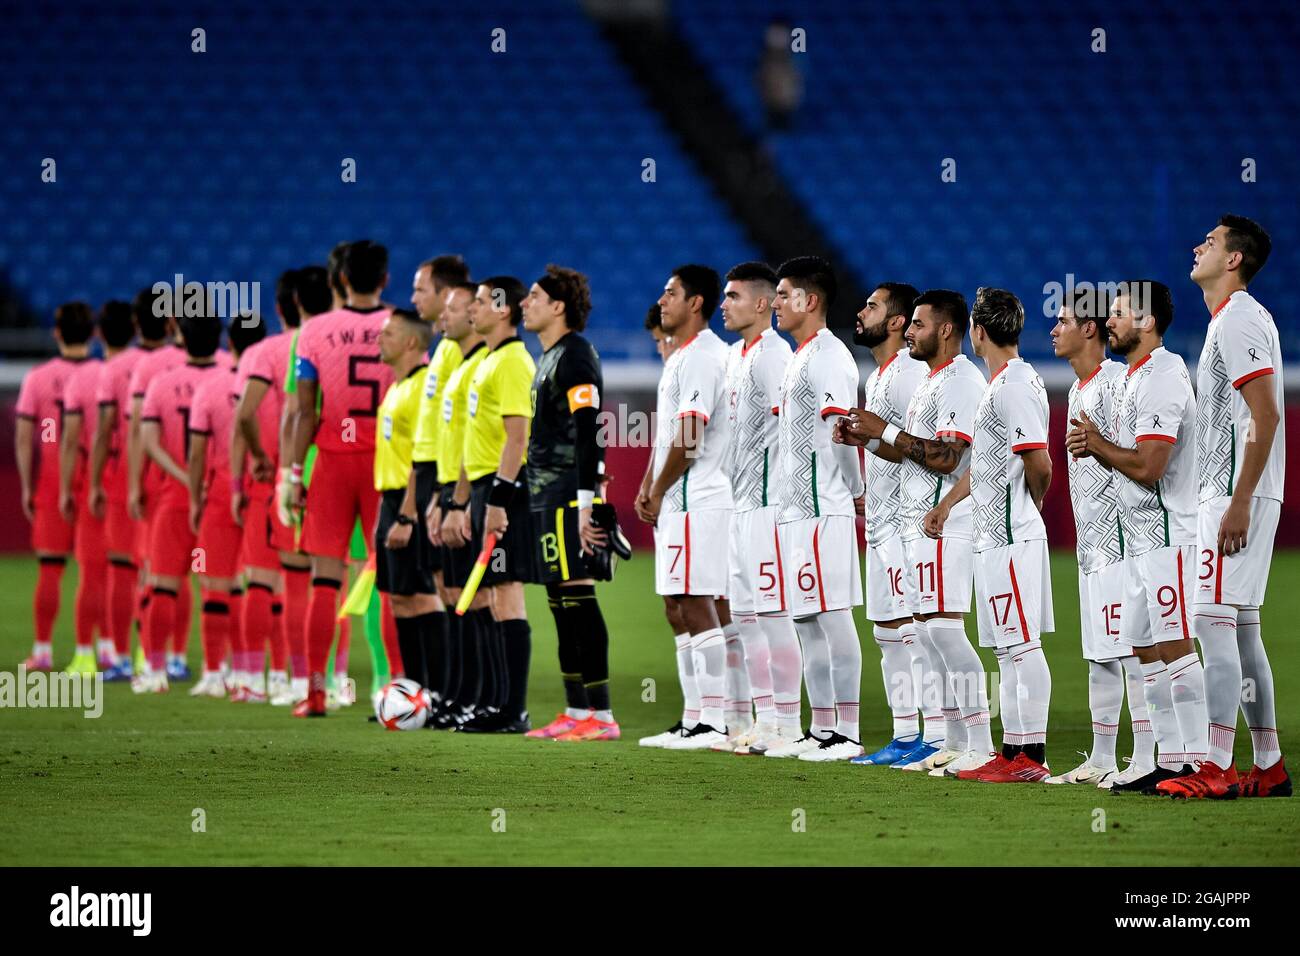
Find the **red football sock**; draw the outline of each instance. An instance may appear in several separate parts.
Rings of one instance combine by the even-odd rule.
[[[308,602],[306,627],[307,649],[307,667],[309,675],[324,674],[334,634],[340,584],[338,580],[313,577]]]
[[[75,605],[76,646],[93,648],[97,630],[102,637],[108,635],[104,624],[107,578],[107,563],[97,561],[80,564]]]
[[[231,626],[230,649],[232,660],[237,661],[241,659],[238,655],[242,649],[243,655],[243,670],[256,672],[259,668],[250,662],[252,657],[251,653],[252,648],[243,627],[242,621],[245,593],[242,588],[237,588],[231,592],[230,604],[231,610]]]
[[[178,593],[173,624],[171,647],[173,652],[183,657],[187,657],[192,621],[193,587],[188,577],[183,577]]]
[[[66,562],[65,558],[40,558],[38,566],[38,580],[33,599],[33,606],[35,629],[35,639],[38,644],[50,644],[55,623],[59,612],[61,595],[60,584]]]
[[[211,672],[219,670],[231,635],[231,609],[228,595],[224,592],[205,589],[202,594],[201,623],[201,638],[205,670]]]
[[[335,654],[334,669],[336,673],[346,673],[349,659],[352,617],[349,615],[344,617],[338,624],[338,642]]]
[[[166,668],[166,649],[168,637],[173,633],[178,602],[177,593],[169,588],[152,587],[150,592],[145,624],[142,634],[142,643],[150,668],[157,672]]]
[[[271,622],[269,634],[270,642],[271,670],[279,672],[285,671],[287,660],[287,643],[284,623],[283,604],[279,596],[273,596],[270,607],[271,615]]]
[[[404,676],[404,665],[401,655],[397,629],[396,620],[392,612],[391,601],[388,593],[381,593],[381,633],[388,661],[391,679]]]
[[[268,585],[254,582],[250,584],[244,595],[241,621],[244,641],[248,654],[248,665],[246,669],[259,674],[263,670],[264,650],[268,639],[271,635],[274,627],[272,612],[273,593]]]
[[[130,651],[130,639],[138,572],[134,564],[110,562],[106,598],[108,623],[108,633],[113,637],[116,654],[122,656],[128,655]]]
[[[307,677],[306,618],[308,599],[309,571],[304,568],[283,567],[285,585],[284,604],[284,628],[292,669],[292,676],[296,678]]]

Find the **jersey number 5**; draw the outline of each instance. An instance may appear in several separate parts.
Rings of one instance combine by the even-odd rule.
[[[347,410],[350,417],[375,417],[381,400],[380,391],[380,381],[376,378],[363,377],[361,365],[377,365],[381,362],[379,356],[369,356],[356,355],[349,357],[348,370],[348,385],[365,388],[370,391],[369,408],[355,408]]]

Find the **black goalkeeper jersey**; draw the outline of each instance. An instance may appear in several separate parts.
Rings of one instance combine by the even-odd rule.
[[[569,332],[542,355],[538,361],[532,388],[533,415],[528,448],[526,471],[530,495],[534,506],[567,504],[576,494],[578,483],[574,410],[589,406],[599,412],[600,394],[603,387],[599,356],[590,342],[578,333]],[[603,461],[603,449],[598,447],[595,452]]]

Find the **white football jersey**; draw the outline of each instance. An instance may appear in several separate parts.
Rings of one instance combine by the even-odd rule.
[[[974,501],[975,551],[979,552],[1025,541],[1046,539],[1045,525],[1028,489],[1022,454],[1034,450],[1045,450],[1048,446],[1048,403],[1045,385],[1032,366],[1021,358],[1013,358],[993,375],[980,400],[976,415],[974,437],[971,453],[971,496]]]
[[[918,387],[909,404],[905,432],[915,437],[928,440],[961,438],[969,445],[973,442],[975,414],[985,387],[984,377],[965,355],[959,353],[955,358],[928,373]],[[901,536],[905,542],[925,537],[921,524],[925,515],[955,485],[969,465],[970,452],[968,447],[956,469],[948,475],[939,474],[905,457],[901,465],[900,484],[902,507]],[[972,538],[972,499],[968,497],[954,507],[945,523],[943,537]]]
[[[782,462],[782,483],[780,523],[827,515],[856,515],[851,489],[860,485],[841,472],[831,438],[835,418],[845,415],[856,403],[858,381],[856,364],[848,348],[824,327],[800,345],[789,361],[783,381],[779,418],[778,447]]]
[[[927,363],[912,358],[905,347],[871,373],[864,387],[864,408],[874,413],[888,423],[906,430],[908,406],[917,389],[930,371]],[[901,465],[867,452],[865,456],[866,476],[865,522],[868,542],[874,545],[889,540],[899,533],[901,504],[900,483]]]
[[[1251,413],[1239,390],[1249,381],[1268,374],[1280,417],[1270,451],[1253,496],[1282,500],[1285,474],[1285,402],[1279,334],[1270,313],[1245,291],[1237,291],[1211,317],[1198,367],[1196,437],[1199,462],[1199,501],[1233,494],[1251,435]]]
[[[1183,358],[1161,347],[1128,369],[1115,407],[1114,444],[1134,449],[1141,440],[1161,440],[1174,445],[1165,475],[1152,487],[1142,485],[1116,472],[1125,553],[1138,556],[1156,548],[1196,544],[1198,495],[1197,460],[1194,432],[1196,421],[1196,401]]]
[[[783,378],[792,354],[791,346],[770,326],[747,346],[741,340],[730,347],[727,386],[731,437],[727,471],[731,481],[735,508],[739,513],[776,504],[780,486],[780,465],[778,452],[779,409]]]
[[[1124,546],[1118,507],[1118,475],[1092,457],[1078,458],[1067,455],[1067,468],[1070,494],[1076,527],[1076,547],[1079,570],[1088,575],[1123,558]],[[1084,412],[1107,440],[1114,442],[1114,410],[1127,368],[1125,363],[1106,359],[1086,378],[1071,384],[1068,400],[1068,420],[1075,420]]]
[[[725,390],[728,346],[714,333],[707,327],[677,349],[666,363],[658,388],[654,469],[659,473],[678,434],[680,420],[689,416],[699,417],[705,425],[703,436],[684,474],[666,492],[662,506],[663,511],[730,509],[732,505],[731,488],[724,467],[729,441],[729,426]]]

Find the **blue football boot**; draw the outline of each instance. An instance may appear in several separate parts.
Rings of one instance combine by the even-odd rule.
[[[168,659],[166,666],[167,677],[171,681],[187,681],[191,679],[192,675],[186,661],[182,658]]]
[[[919,769],[911,765],[917,764],[938,752],[940,748],[925,744],[923,740],[918,740],[910,751],[899,758],[891,767],[898,769]]]
[[[102,672],[104,682],[116,682],[129,681],[134,675],[132,664],[128,657],[124,657],[116,665],[106,668]]]
[[[872,753],[850,759],[850,763],[861,765],[887,765],[895,763],[901,758],[916,749],[919,738],[904,741],[896,737],[883,747]]]

